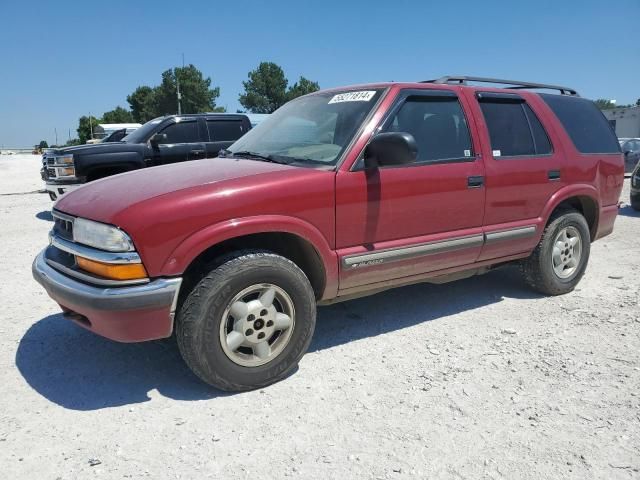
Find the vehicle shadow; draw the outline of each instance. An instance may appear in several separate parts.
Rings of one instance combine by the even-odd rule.
[[[124,344],[110,341],[84,330],[58,314],[45,317],[30,327],[21,340],[16,353],[16,366],[31,387],[49,400],[65,408],[85,411],[141,403],[150,400],[148,392],[156,388],[162,395],[173,399],[190,401],[212,399],[230,394],[216,390],[200,381],[183,362],[174,339],[134,344]],[[537,295],[528,290],[516,272],[508,268],[488,274],[444,285],[421,284],[388,291],[369,297],[320,308],[316,330],[310,350],[318,351],[360,339],[375,336],[498,302],[505,298],[536,298]]]
[[[36,213],[35,217],[41,220],[50,221],[52,222],[54,220],[50,210],[47,210]]]
[[[624,216],[640,218],[640,211],[635,210],[631,207],[632,206],[628,204],[618,210],[618,214]]]

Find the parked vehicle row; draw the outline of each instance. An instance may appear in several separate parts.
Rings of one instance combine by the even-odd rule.
[[[568,87],[468,77],[445,77],[420,83],[380,83],[320,91],[292,100],[223,151],[219,158],[171,164],[108,178],[66,195],[56,203],[50,243],[35,259],[32,273],[70,319],[93,332],[118,341],[135,342],[175,335],[184,360],[202,380],[221,389],[239,391],[265,386],[290,374],[309,346],[316,322],[316,307],[418,282],[442,283],[479,274],[509,263],[519,263],[527,283],[538,292],[553,296],[571,291],[586,271],[591,243],[613,232],[624,175],[624,161],[616,138],[597,106]],[[163,158],[152,150],[176,152],[163,125],[192,128],[209,123],[208,117],[188,117],[188,124],[173,118],[156,120],[134,133],[139,141],[151,140],[156,147],[140,147],[134,158]],[[83,177],[84,147],[72,152],[75,167]],[[194,147],[190,144],[179,155],[188,156]],[[494,89],[493,82],[511,87]],[[542,89],[560,94],[536,93]]]
[[[41,174],[51,199],[56,200],[64,194],[92,181],[120,173],[148,167],[190,160],[215,157],[220,149],[226,148],[251,129],[251,123],[248,117],[242,114],[193,114],[179,116],[171,115],[154,119],[127,135],[118,142],[108,142],[47,150],[43,156],[43,167]]]

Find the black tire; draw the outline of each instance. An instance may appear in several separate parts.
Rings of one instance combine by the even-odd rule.
[[[306,276],[294,263],[283,257],[264,251],[239,251],[218,260],[217,266],[196,284],[183,303],[176,318],[176,336],[179,349],[186,363],[195,374],[206,383],[225,391],[246,391],[266,386],[282,379],[292,372],[308,348],[315,328],[316,316],[316,303],[313,290]],[[270,362],[260,366],[250,367],[240,365],[232,361],[223,350],[220,338],[220,327],[225,309],[234,296],[246,288],[257,283],[271,283],[283,289],[292,300],[295,310],[295,321],[291,337],[283,351]]]
[[[631,196],[630,198],[630,202],[632,209],[637,210],[635,211],[640,211],[640,195],[635,195],[637,196]]]
[[[521,263],[521,267],[525,281],[535,290],[546,295],[561,295],[572,291],[581,279],[587,267],[590,251],[590,236],[588,224],[583,216],[575,210],[563,210],[553,214],[546,227],[539,243],[531,255]],[[572,226],[578,231],[581,238],[582,249],[580,261],[572,275],[567,278],[560,278],[553,269],[552,260],[553,243],[558,233],[568,226]]]

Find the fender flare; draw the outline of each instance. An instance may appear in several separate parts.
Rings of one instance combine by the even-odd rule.
[[[596,206],[594,224],[592,228],[592,232],[597,232],[599,217],[601,207],[599,197],[598,190],[593,185],[587,184],[573,184],[563,187],[552,195],[546,204],[540,217],[542,221],[542,225],[546,225],[553,211],[564,201],[573,197],[587,197],[594,201]]]
[[[163,265],[161,271],[162,275],[171,276],[181,275],[198,256],[208,249],[224,241],[252,234],[275,232],[295,235],[306,241],[316,250],[324,266],[326,278],[325,289],[325,295],[330,294],[333,290],[337,291],[338,279],[338,258],[336,252],[331,248],[323,234],[313,225],[299,218],[277,215],[261,215],[227,220],[210,225],[190,235],[175,248]]]

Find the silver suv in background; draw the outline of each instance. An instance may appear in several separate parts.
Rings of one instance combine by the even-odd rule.
[[[618,140],[625,159],[625,174],[631,173],[640,160],[640,138],[619,138]]]

